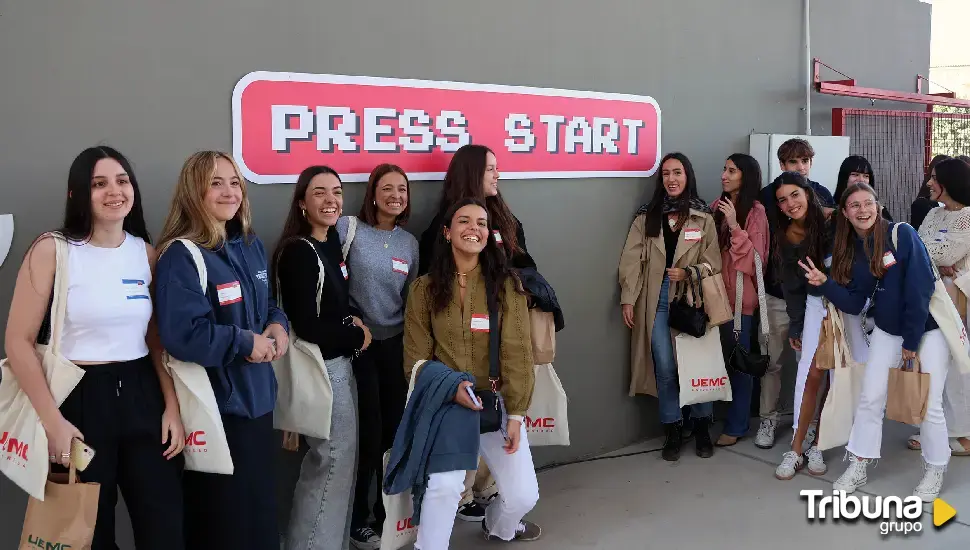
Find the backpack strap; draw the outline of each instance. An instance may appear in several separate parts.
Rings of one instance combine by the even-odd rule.
[[[344,260],[346,260],[357,229],[358,219],[356,216],[348,216],[348,227],[345,241],[342,245],[342,253]]]

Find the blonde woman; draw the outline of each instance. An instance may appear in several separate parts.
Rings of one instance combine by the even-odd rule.
[[[275,451],[280,446],[272,428],[277,384],[270,361],[280,358],[287,351],[289,323],[269,293],[266,255],[262,241],[251,231],[246,185],[235,162],[227,153],[207,151],[193,154],[183,166],[162,235],[156,278],[156,303],[161,341],[172,357],[206,367],[218,403],[234,465],[233,476],[186,471],[184,482],[186,539],[196,548],[225,548],[261,550],[279,547],[275,477]],[[207,270],[207,289],[200,288],[197,267],[180,238],[194,242],[200,250]]]

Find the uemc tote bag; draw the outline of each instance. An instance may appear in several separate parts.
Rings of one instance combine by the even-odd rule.
[[[278,385],[277,399],[274,414],[274,425],[276,429],[326,440],[330,438],[333,392],[325,361],[318,346],[300,338],[294,332],[290,337],[289,350],[279,359],[272,362]],[[319,273],[316,286],[316,311],[319,316],[323,286],[325,279],[325,268],[312,243],[305,239],[300,239],[315,252]],[[282,291],[278,276],[276,282],[278,303],[282,308]]]
[[[233,474],[234,468],[225,431],[212,386],[205,368],[197,364],[178,360],[166,352],[164,357],[165,365],[173,380],[179,404],[181,417],[186,432],[186,445],[183,452],[186,470],[229,475]],[[195,243],[186,239],[178,239],[188,249],[199,273],[199,281],[204,295],[207,291],[207,270],[199,248]]]
[[[567,409],[567,396],[552,364],[536,364],[535,369],[535,382],[531,403],[524,421],[528,439],[530,446],[570,445]]]
[[[78,480],[76,469],[72,459],[69,473],[50,474],[46,487],[46,499],[42,501],[31,497],[28,502],[19,546],[19,550],[55,549],[90,550],[92,545],[99,503],[100,483],[83,483]]]
[[[856,410],[861,394],[865,371],[865,364],[856,362],[846,340],[842,315],[838,311],[833,315],[833,309],[828,310],[827,317],[831,319],[833,332],[834,360],[833,368],[829,371],[830,385],[821,414],[819,424],[825,428],[819,432],[818,449],[825,450],[847,444],[850,436]]]
[[[0,472],[38,501],[44,501],[50,465],[48,454],[48,438],[37,413],[19,384],[6,359],[0,361]],[[51,312],[51,328],[49,344],[36,344],[35,350],[40,357],[47,382],[55,402],[58,408],[76,387],[84,375],[84,370],[70,362],[60,354],[60,343],[66,311],[68,280],[68,263],[69,245],[61,235],[54,235],[56,263]]]
[[[381,495],[386,515],[383,525],[380,550],[398,550],[415,542],[417,538],[417,526],[412,525],[413,509],[413,503],[411,490],[406,490],[397,494],[389,495],[382,490]],[[409,400],[414,388],[417,375],[425,360],[417,361],[412,371],[406,401]],[[385,479],[391,449],[384,453],[381,479]]]
[[[970,342],[964,322],[956,308],[936,267],[931,260],[931,265],[936,276],[935,289],[929,304],[929,312],[938,325],[950,349],[952,360],[962,374],[970,374]],[[898,228],[903,223],[896,223],[893,228],[892,235],[894,247],[898,247]]]
[[[678,334],[675,339],[675,349],[680,389],[680,406],[717,401],[732,401],[732,391],[730,381],[725,366],[719,328],[709,328],[704,336],[696,338],[684,333]]]

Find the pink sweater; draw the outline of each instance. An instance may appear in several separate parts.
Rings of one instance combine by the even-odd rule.
[[[748,214],[744,228],[739,227],[731,231],[730,247],[722,251],[722,274],[729,299],[733,310],[736,297],[736,278],[739,271],[744,274],[743,281],[742,314],[751,316],[758,307],[757,287],[755,281],[754,251],[757,250],[762,260],[762,270],[764,274],[767,264],[769,231],[766,213],[761,203],[756,201]],[[711,208],[716,212],[716,200]]]

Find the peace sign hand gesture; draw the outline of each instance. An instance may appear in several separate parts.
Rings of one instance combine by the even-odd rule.
[[[807,282],[813,286],[819,287],[827,281],[827,276],[815,266],[811,258],[806,257],[807,265],[800,260],[798,262],[799,265],[806,273]]]

